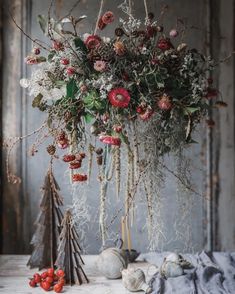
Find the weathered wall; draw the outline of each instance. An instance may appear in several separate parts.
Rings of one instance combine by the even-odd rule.
[[[16,173],[22,176],[22,185],[13,186],[4,182],[3,205],[3,253],[20,253],[29,251],[29,242],[34,229],[33,222],[38,212],[38,205],[40,197],[39,191],[48,163],[48,156],[43,149],[33,158],[29,158],[26,152],[33,140],[29,139],[15,149],[10,158],[11,166]],[[233,119],[234,115],[233,94],[233,59],[221,66],[217,76],[221,92],[223,92],[225,100],[230,106],[227,112],[223,111],[219,118],[220,120],[219,127],[216,132],[214,154],[216,159],[213,171],[220,170],[213,178],[218,180],[216,187],[220,184],[220,189],[213,189],[217,198],[211,202],[213,207],[214,217],[214,231],[216,238],[212,241],[217,244],[217,249],[234,249],[234,218],[233,213],[235,204],[234,189],[234,140]],[[14,136],[29,133],[40,126],[44,119],[44,115],[31,108],[31,97],[21,90],[18,82],[21,77],[29,74],[21,59],[30,51],[32,45],[20,33],[10,21],[5,10],[4,17],[4,47],[3,58],[4,62],[3,89],[3,137]],[[213,39],[216,47],[214,53],[216,58],[227,55],[233,48],[233,0],[227,0],[225,6],[222,0],[216,0],[216,5],[210,1],[195,1],[191,0],[173,1],[168,0],[164,2],[170,6],[166,22],[168,27],[175,26],[177,17],[187,18],[189,27],[197,27],[188,32],[186,39],[190,46],[206,51],[215,47],[207,43],[209,30],[213,31],[209,39]],[[161,211],[166,239],[161,249],[170,250],[182,250],[186,248],[185,243],[190,242],[187,249],[198,250],[206,247],[208,224],[210,220],[207,216],[208,202],[203,197],[189,195],[190,202],[184,199],[186,210],[183,223],[177,222],[176,218],[184,211],[177,201],[175,180],[172,176],[168,175],[162,199],[163,206]],[[15,0],[10,2],[5,0],[5,4],[11,6],[11,10],[18,23],[32,35],[40,39],[44,38],[37,25],[35,17],[39,14],[47,14],[48,6],[50,1],[45,0],[37,1],[26,1]],[[100,240],[96,238],[98,230],[97,215],[97,208],[99,204],[98,187],[96,183],[94,173],[87,195],[87,199],[91,215],[96,215],[96,220],[93,216],[86,231],[88,253],[97,253],[100,247]],[[205,159],[206,154],[205,141],[201,140],[201,144],[192,148],[189,152],[194,170],[192,174],[196,189],[201,193],[206,192]],[[144,225],[146,216],[142,212],[145,208],[145,203],[139,199],[138,206],[136,224],[132,229],[134,245],[138,250],[146,251],[148,247],[146,229]],[[77,15],[88,14],[89,18],[84,23],[83,32],[90,32],[94,26],[99,5],[99,1],[91,0],[83,0],[75,11]],[[62,189],[66,204],[71,204],[71,193],[67,178],[60,163],[55,163],[56,175]],[[76,0],[64,1],[56,0],[55,13],[60,16],[65,14]],[[148,0],[149,10],[159,16],[162,1]],[[144,7],[142,1],[133,1],[135,13],[137,17],[143,18]],[[116,1],[106,1],[106,9],[112,10],[119,16],[117,7],[122,0]],[[109,215],[114,214],[120,203],[113,202],[109,207]],[[116,222],[112,227],[113,232],[112,236],[116,238],[115,233],[120,231],[120,225]],[[205,125],[198,136],[205,138]],[[174,223],[178,224],[179,234],[176,234]],[[219,34],[226,38],[218,39]],[[111,33],[113,26],[106,32]],[[217,19],[221,20],[218,25]],[[214,22],[209,20],[214,18]]]

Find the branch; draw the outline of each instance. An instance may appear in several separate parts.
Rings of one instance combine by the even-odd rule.
[[[13,22],[20,31],[29,39],[34,43],[36,44],[40,47],[47,51],[51,51],[36,40],[38,39],[34,39],[21,28],[16,21],[10,11],[8,11],[9,14],[11,19],[12,19]]]

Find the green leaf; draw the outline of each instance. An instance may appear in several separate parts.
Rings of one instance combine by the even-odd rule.
[[[184,114],[192,114],[197,111],[201,109],[198,107],[186,107],[184,110]]]
[[[51,51],[48,55],[47,59],[48,59],[49,62],[51,62],[56,53],[55,51]]]
[[[46,16],[40,15],[38,15],[37,19],[41,29],[43,32],[45,34],[47,26],[47,21],[45,17]]]
[[[85,122],[88,123],[92,123],[93,119],[94,121],[94,116],[92,114],[88,113],[87,112],[84,116]]]
[[[32,106],[33,108],[38,107],[40,106],[43,96],[42,94],[38,94],[33,100],[32,102]]]
[[[67,90],[66,94],[66,98],[69,98],[74,99],[77,92],[78,92],[78,88],[76,84],[76,81],[73,79],[72,78],[66,86],[66,90]]]
[[[46,62],[47,60],[45,57],[41,56],[39,57],[37,57],[37,61],[40,62]]]
[[[88,52],[87,49],[87,48],[85,44],[81,39],[82,38],[76,37],[74,40],[74,42],[76,49],[81,51],[82,53],[86,54]]]

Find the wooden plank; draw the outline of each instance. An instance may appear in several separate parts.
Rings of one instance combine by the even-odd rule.
[[[28,286],[28,278],[32,276],[37,270],[29,270],[25,265],[29,257],[27,256],[8,255],[4,256],[0,256],[0,293],[15,293],[17,294],[42,293],[42,289],[38,287],[33,289]],[[96,262],[97,256],[83,256],[85,263],[84,269],[91,283],[78,286],[71,286],[73,287],[66,286],[65,289],[66,293],[73,294],[78,292],[82,294],[88,294],[92,293],[97,294],[123,294],[130,293],[123,287],[121,279],[115,280],[109,280],[104,277],[100,275],[96,268]],[[143,269],[146,274],[149,264],[142,262],[138,262],[129,265],[130,267],[139,268]]]
[[[21,34],[10,20],[8,12],[10,8],[13,15],[19,24],[21,24],[21,14],[22,8],[20,0],[14,0],[9,3],[9,1],[4,1],[3,23],[4,27],[3,46],[3,73],[3,85],[2,94],[4,98],[2,103],[3,115],[3,127],[2,125],[3,140],[11,136],[19,136],[21,133],[21,122],[20,118],[22,117],[21,108],[21,97],[18,85],[18,81],[21,73],[21,41],[22,39]],[[23,202],[21,199],[21,186],[9,184],[4,173],[3,183],[4,183],[2,199],[2,222],[4,235],[2,252],[20,252],[22,242],[20,242],[22,235],[21,219],[23,214],[22,207]],[[10,160],[10,166],[13,172],[19,175],[21,174],[20,168],[21,164],[21,150],[20,146],[17,146],[12,153]]]

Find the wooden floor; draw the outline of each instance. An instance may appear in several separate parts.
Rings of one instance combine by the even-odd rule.
[[[13,294],[30,294],[45,293],[40,287],[34,288],[29,287],[28,282],[28,278],[32,277],[36,270],[31,270],[26,267],[26,264],[29,257],[20,255],[2,255],[0,258],[0,293]],[[95,265],[97,256],[84,256],[84,260],[86,265],[84,267],[86,273],[90,281],[90,283],[86,285],[69,287],[69,286],[64,287],[63,293],[73,294],[77,293],[82,294],[123,294],[130,293],[123,286],[121,280],[108,280],[100,275],[97,271]],[[142,268],[145,272],[149,266],[147,263],[139,262],[137,263],[131,264],[128,266]]]

